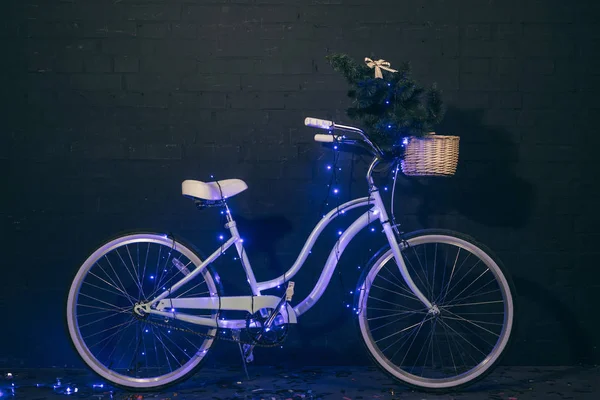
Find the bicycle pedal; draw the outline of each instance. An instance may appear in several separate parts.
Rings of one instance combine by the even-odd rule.
[[[285,298],[287,302],[291,301],[292,298],[294,293],[294,289],[295,283],[292,281],[290,281],[286,289]]]

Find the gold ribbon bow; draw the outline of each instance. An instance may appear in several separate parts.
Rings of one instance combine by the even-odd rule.
[[[382,71],[381,70],[383,69],[387,71],[394,73],[398,71],[390,68],[391,64],[388,62],[382,59],[375,61],[367,57],[366,56],[365,61],[366,65],[370,68],[374,68],[375,70],[375,78],[383,79]]]

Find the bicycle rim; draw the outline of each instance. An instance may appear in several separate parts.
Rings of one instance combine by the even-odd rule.
[[[370,270],[360,288],[357,310],[362,338],[377,364],[397,379],[414,386],[429,389],[447,389],[465,385],[480,377],[494,365],[506,347],[513,326],[514,308],[510,285],[497,262],[485,251],[471,241],[447,234],[424,234],[408,239],[408,245],[402,252],[405,262],[413,280],[424,294],[439,310],[438,314],[427,309],[406,286],[390,249],[380,257]]]
[[[189,332],[190,328],[209,335],[217,333],[214,328],[195,326],[174,319],[150,315],[141,319],[133,313],[133,306],[136,302],[149,300],[165,290],[196,268],[202,262],[193,251],[173,239],[161,234],[144,233],[122,236],[105,244],[97,250],[83,263],[72,284],[67,303],[67,320],[70,336],[77,351],[82,358],[96,373],[116,385],[136,389],[154,389],[175,383],[183,379],[199,365],[206,355],[214,339],[200,336]],[[205,297],[218,295],[215,281],[209,271],[205,270],[196,278],[173,293],[171,297]],[[217,318],[216,312],[212,310],[184,310],[188,314]]]

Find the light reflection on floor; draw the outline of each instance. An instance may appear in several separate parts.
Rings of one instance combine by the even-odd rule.
[[[249,366],[250,380],[247,380],[241,368],[204,368],[180,385],[156,392],[132,393],[117,389],[99,379],[86,370],[44,369],[28,369],[0,370],[0,399],[18,399],[47,400],[71,398],[105,400],[113,399],[124,400],[141,400],[145,399],[168,400],[206,399],[301,400],[335,399],[350,400],[370,399],[385,400],[401,399],[416,400],[439,399],[466,399],[470,400],[493,399],[497,400],[550,399],[597,399],[600,392],[600,368],[562,367],[543,368],[529,367],[501,367],[483,381],[460,393],[433,394],[417,392],[405,386],[396,384],[374,367],[319,367],[287,369],[280,367]]]

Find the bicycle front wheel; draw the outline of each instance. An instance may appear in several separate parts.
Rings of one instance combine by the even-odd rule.
[[[115,385],[129,389],[142,390],[159,389],[185,379],[202,362],[213,342],[217,329],[192,325],[171,318],[161,317],[152,314],[141,317],[133,311],[135,303],[149,301],[190,273],[201,264],[200,258],[190,249],[172,238],[162,234],[150,233],[138,233],[119,237],[98,248],[81,266],[71,286],[67,302],[67,323],[71,339],[77,351],[85,363],[98,374]],[[206,268],[195,278],[170,295],[183,298],[218,296],[216,279]],[[218,318],[215,310],[191,310],[195,315]]]
[[[366,347],[377,364],[394,378],[415,387],[428,390],[446,390],[461,387],[485,376],[497,362],[507,346],[513,328],[514,306],[511,284],[503,272],[500,262],[486,249],[467,236],[452,232],[431,230],[416,232],[407,237],[402,249],[402,255],[413,281],[435,307],[428,310],[410,290],[403,279],[391,250],[386,251],[370,268],[360,286],[357,308],[359,328]]]

